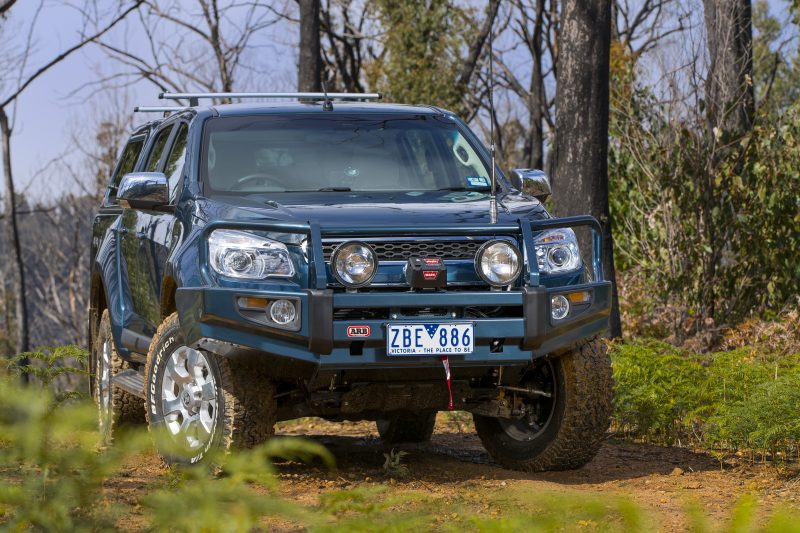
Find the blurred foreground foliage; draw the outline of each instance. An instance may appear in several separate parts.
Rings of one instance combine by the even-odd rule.
[[[101,447],[97,430],[97,411],[86,397],[57,398],[47,387],[20,386],[12,364],[11,372],[0,378],[0,528],[11,530],[96,531],[119,529],[240,532],[256,530],[365,531],[552,531],[575,530],[612,531],[654,531],[660,529],[658,516],[624,497],[572,492],[531,496],[525,487],[490,481],[464,485],[463,490],[448,495],[381,485],[364,485],[346,490],[319,490],[316,503],[294,503],[282,498],[274,460],[313,461],[335,476],[333,457],[320,443],[296,438],[276,438],[257,448],[214,457],[207,466],[137,471],[144,454],[152,454],[152,436],[140,428],[116,432],[114,447]],[[708,445],[758,445],[768,447],[795,447],[798,437],[785,403],[798,402],[800,359],[795,355],[775,359],[740,348],[715,357],[687,354],[662,343],[617,344],[613,349],[617,388],[617,425],[629,435],[669,441],[671,435],[701,436]],[[721,531],[798,531],[799,517],[779,508],[768,517],[758,512],[752,500],[743,500]],[[704,514],[687,502],[684,520],[695,531],[709,531]],[[145,481],[126,482],[131,475],[145,476]],[[52,364],[55,374],[63,366]]]

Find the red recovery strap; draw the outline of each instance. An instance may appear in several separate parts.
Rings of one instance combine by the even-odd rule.
[[[451,375],[448,356],[444,355],[439,357],[445,370],[446,380],[449,396],[449,402],[448,409],[453,412],[454,408],[453,399],[451,387]]]

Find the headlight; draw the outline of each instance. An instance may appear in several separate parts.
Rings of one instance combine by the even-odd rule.
[[[568,228],[544,231],[535,238],[535,247],[539,272],[545,274],[554,274],[570,272],[579,269],[582,263],[578,246],[574,231]]]
[[[508,242],[494,240],[486,243],[478,250],[475,261],[476,269],[481,278],[487,283],[496,287],[508,286],[514,282],[520,274],[522,264],[521,255],[517,247]]]
[[[208,239],[210,265],[215,272],[224,276],[241,279],[264,279],[270,277],[280,277],[285,278],[294,276],[295,270],[286,246],[282,243],[243,231],[222,229],[213,231]]]
[[[331,269],[334,276],[339,282],[347,287],[356,288],[364,286],[370,283],[377,272],[377,259],[375,253],[369,245],[356,241],[349,241],[341,244],[334,250],[331,259]]]

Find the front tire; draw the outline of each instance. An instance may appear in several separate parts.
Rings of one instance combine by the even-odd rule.
[[[537,361],[526,374],[522,382],[551,396],[534,396],[526,399],[526,410],[531,414],[518,420],[503,419],[474,415],[475,428],[484,446],[495,461],[510,469],[526,471],[569,470],[582,467],[594,457],[600,446],[610,423],[612,392],[612,379],[610,359],[602,342],[596,338],[578,344],[573,350],[559,357]]]
[[[402,443],[419,443],[429,441],[433,433],[437,412],[431,412],[429,413],[406,413],[394,415],[387,419],[381,419],[376,422],[378,432],[384,444],[390,445]]]
[[[262,369],[237,364],[223,357],[186,346],[177,316],[174,312],[160,326],[151,344],[146,364],[146,412],[150,428],[156,435],[156,445],[160,454],[168,464],[191,464],[199,462],[211,451],[228,451],[232,448],[248,448],[260,444],[273,435],[276,416],[275,388]]]
[[[115,426],[129,424],[142,424],[145,420],[144,400],[118,388],[113,385],[113,377],[119,373],[130,368],[130,363],[122,359],[116,351],[112,335],[110,316],[108,310],[104,310],[99,323],[94,341],[92,359],[93,366],[92,385],[92,394],[98,406],[99,418],[99,428],[102,440],[106,444],[110,444],[113,440],[113,431]]]

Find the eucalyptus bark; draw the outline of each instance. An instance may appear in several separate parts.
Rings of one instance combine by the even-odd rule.
[[[710,64],[706,82],[706,106],[710,132],[712,140],[724,134],[733,140],[747,133],[751,128],[755,110],[755,100],[752,79],[752,12],[750,0],[704,0],[705,21]]]
[[[29,351],[29,333],[26,296],[25,291],[25,273],[18,227],[15,193],[11,162],[11,152],[10,148],[11,128],[8,118],[4,108],[0,108],[0,140],[2,147],[2,160],[4,179],[4,215],[3,220],[7,244],[8,259],[6,263],[11,267],[12,289],[14,301],[16,326],[16,352],[21,353]],[[22,361],[23,366],[27,361]],[[23,377],[28,376],[24,372]]]
[[[321,92],[322,62],[320,44],[320,0],[299,0],[300,22],[300,33],[298,75],[298,91],[303,92]]]
[[[556,211],[559,217],[589,213],[601,223],[603,237],[603,267],[605,279],[615,282],[615,274],[608,194],[609,59],[611,26],[611,0],[565,0],[562,4],[556,97],[556,122],[555,171],[553,189]],[[616,287],[614,282],[612,292],[612,313],[610,325],[610,337],[620,337],[622,332]]]

